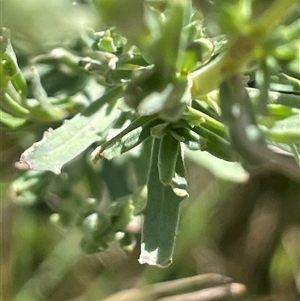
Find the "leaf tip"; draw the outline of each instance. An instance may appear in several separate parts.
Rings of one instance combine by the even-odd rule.
[[[171,265],[172,261],[172,259],[171,258],[163,262],[160,261],[158,257],[159,257],[158,253],[159,249],[158,248],[152,251],[149,251],[145,250],[145,243],[142,243],[141,246],[141,251],[140,256],[138,260],[140,264],[147,264],[152,266],[156,266],[162,268],[166,268]]]
[[[45,166],[41,166],[34,164],[35,162],[35,160],[31,158],[30,157],[35,148],[38,143],[34,143],[31,147],[26,150],[21,154],[20,159],[19,161],[15,163],[15,167],[22,170],[27,169],[38,171],[44,171],[48,170],[58,175],[61,173],[61,166],[57,165],[58,166],[52,166],[52,168],[45,168]]]
[[[14,164],[17,169],[23,170],[32,169],[32,166],[25,161],[22,161],[20,158],[20,161],[16,162],[14,163],[16,164]]]
[[[52,168],[54,169],[50,169],[50,171],[57,175],[61,174],[61,169],[56,167]]]
[[[174,194],[183,199],[185,199],[189,197],[189,195],[187,191],[185,190],[187,189],[175,188],[177,187],[173,188],[173,190]]]
[[[101,154],[101,146],[99,146],[91,153],[90,158],[91,162],[95,164],[100,158]]]
[[[15,166],[19,169],[29,169],[33,170],[34,169],[32,164],[27,160],[28,152],[29,149],[28,149],[22,153],[18,162],[15,163]]]

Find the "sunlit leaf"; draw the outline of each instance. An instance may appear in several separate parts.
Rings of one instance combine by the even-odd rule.
[[[116,107],[116,101],[121,94],[123,88],[117,88],[105,94],[93,103],[86,109],[82,113],[77,115],[70,120],[65,122],[62,126],[54,130],[50,129],[45,133],[43,139],[35,144],[24,152],[21,156],[20,161],[23,164],[27,164],[32,170],[49,170],[60,174],[61,167],[76,156],[86,149],[89,145],[98,140],[101,139],[101,135],[119,115],[120,111]]]

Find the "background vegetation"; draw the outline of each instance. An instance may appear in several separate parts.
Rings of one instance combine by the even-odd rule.
[[[298,300],[300,296],[299,216],[300,90],[300,26],[297,0],[172,1],[107,0],[57,1],[1,1],[1,94],[0,111],[1,173],[0,184],[1,212],[1,300],[30,301],[49,300],[159,300],[163,301],[190,300]],[[158,254],[150,254],[152,243],[162,252]],[[184,151],[186,172],[180,168]],[[179,225],[177,229],[179,202],[181,207]],[[142,265],[137,261],[140,255],[140,261],[155,265]],[[142,211],[146,217],[142,231]]]

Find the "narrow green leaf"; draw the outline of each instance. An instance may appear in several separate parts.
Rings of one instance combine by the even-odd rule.
[[[2,73],[0,81],[1,86],[7,84],[7,78],[11,78],[13,85],[17,91],[22,97],[22,99],[25,99],[27,92],[27,86],[26,81],[18,65],[17,58],[12,46],[10,38],[10,30],[6,28],[2,28],[1,32],[2,34],[1,52],[1,57],[3,68],[1,68],[1,71],[4,71],[4,75],[2,79]]]
[[[116,107],[116,100],[121,96],[122,88],[118,87],[102,96],[82,112],[70,120],[66,120],[62,126],[54,130],[50,129],[45,133],[42,140],[34,144],[21,155],[20,162],[27,165],[34,170],[49,170],[55,173],[60,173],[61,167],[87,148],[91,144],[100,138],[100,136],[110,125],[119,116],[120,112]]]
[[[161,182],[165,185],[170,185],[174,176],[175,172],[176,163],[179,150],[179,141],[174,138],[170,133],[167,133],[166,135],[162,137],[158,156],[158,162],[159,178]]]
[[[177,226],[179,218],[179,206],[183,198],[176,195],[170,186],[164,186],[159,179],[158,162],[158,157],[160,146],[160,139],[154,139],[153,142],[151,161],[147,186],[148,192],[147,204],[144,212],[144,223],[142,233],[141,252],[139,262],[142,264],[146,263],[150,265],[155,265],[159,267],[166,267],[170,265],[172,261],[172,257],[176,235]]]
[[[226,161],[237,161],[237,157],[230,144],[227,140],[208,129],[203,126],[205,124],[202,124],[193,128],[193,131],[200,135],[204,140],[204,141],[206,141],[201,143],[201,149],[202,151],[206,151],[217,157]]]
[[[221,135],[225,133],[225,128],[223,124],[210,116],[201,111],[196,109],[189,106],[188,106],[184,116],[189,122],[189,123],[194,125],[201,124],[212,131]]]
[[[180,144],[175,168],[175,172],[174,176],[172,180],[171,186],[175,195],[182,198],[187,198],[189,195],[187,190],[188,186],[187,178],[186,175],[186,171],[184,161],[184,153],[183,144]]]
[[[9,113],[17,117],[26,117],[29,115],[29,111],[17,102],[7,93],[3,94],[5,95],[1,95],[1,102],[0,107]]]
[[[41,83],[40,77],[37,68],[33,66],[32,68],[31,66],[31,73],[32,93],[34,97],[38,102],[38,106],[39,107],[31,108],[32,112],[31,111],[32,116],[38,117],[42,117],[45,120],[61,120],[64,118],[65,112],[57,107],[53,105],[49,102],[47,93]]]
[[[186,126],[186,127],[179,128],[175,130],[175,128],[172,132],[174,135],[174,130],[179,136],[177,137],[183,137],[178,141],[181,141],[185,143],[191,150],[199,150],[201,149],[201,145],[203,142],[203,141],[202,137],[195,132],[193,130]]]
[[[95,149],[91,155],[91,161],[95,163],[101,158],[101,156],[109,160],[133,148],[149,137],[151,133],[151,128],[156,125],[162,122],[156,116],[150,115],[152,116],[142,116],[136,119],[126,128],[114,137]]]
[[[26,119],[17,117],[14,116],[5,112],[0,109],[0,127],[4,127],[13,128],[11,129],[17,128],[22,125],[26,122]]]

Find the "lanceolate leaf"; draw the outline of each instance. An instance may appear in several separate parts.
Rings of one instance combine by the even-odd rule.
[[[55,130],[49,129],[44,135],[43,139],[32,146],[21,155],[20,162],[23,164],[27,164],[32,170],[49,170],[56,173],[60,173],[61,167],[87,148],[91,144],[100,138],[100,136],[110,125],[119,116],[120,112],[116,107],[116,100],[121,96],[122,88],[118,87],[105,94],[93,103],[80,114],[77,115],[70,120],[65,122],[62,126]]]
[[[151,128],[163,122],[154,115],[150,116],[142,116],[134,120],[131,124],[118,134],[95,149],[91,155],[91,161],[95,163],[101,158],[101,156],[109,160],[133,148],[149,137],[151,133]]]
[[[144,215],[144,223],[142,233],[142,237],[141,252],[139,262],[162,267],[166,267],[171,264],[173,251],[176,235],[177,226],[179,217],[179,206],[184,197],[180,197],[174,193],[171,186],[166,186],[162,184],[159,178],[158,165],[158,155],[160,147],[160,139],[155,138],[153,144],[150,169],[147,187],[148,191],[147,205],[143,213]]]
[[[230,144],[227,140],[206,128],[201,124],[199,126],[195,126],[192,131],[194,131],[202,137],[205,141],[202,145],[201,149],[202,151],[206,151],[219,158],[228,161],[237,161],[237,157],[232,148]]]

